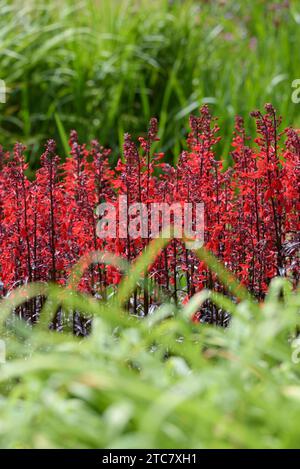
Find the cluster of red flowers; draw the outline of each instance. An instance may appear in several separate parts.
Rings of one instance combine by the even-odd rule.
[[[70,157],[64,162],[60,162],[53,139],[48,142],[34,181],[29,181],[26,175],[27,165],[24,159],[24,147],[16,143],[13,155],[0,149],[0,294],[4,295],[17,285],[33,281],[54,281],[64,284],[74,263],[84,254],[93,250],[110,251],[124,257],[130,262],[137,258],[151,238],[151,229],[145,238],[114,238],[100,239],[97,235],[97,206],[103,202],[116,203],[120,195],[126,196],[128,203],[174,202],[205,203],[205,245],[259,298],[263,297],[272,278],[277,275],[288,275],[295,284],[299,281],[300,271],[298,250],[300,242],[300,135],[291,128],[279,133],[280,120],[271,104],[266,104],[264,115],[258,111],[251,113],[256,120],[257,137],[251,147],[241,118],[237,117],[232,146],[233,165],[224,171],[222,163],[215,155],[214,146],[219,142],[218,127],[207,106],[201,107],[199,117],[191,116],[186,150],[180,156],[176,168],[163,162],[163,154],[152,151],[157,144],[157,120],[151,119],[147,134],[136,145],[129,134],[125,135],[123,156],[113,170],[109,165],[109,151],[94,140],[89,147],[80,144],[75,130],[70,135]],[[221,289],[216,280],[201,261],[178,239],[174,239],[162,252],[147,274],[144,283],[137,288],[129,308],[146,315],[158,297],[172,297],[177,303],[205,287]],[[122,274],[113,266],[95,265],[86,271],[80,286],[98,297],[103,296],[107,287],[118,284]]]

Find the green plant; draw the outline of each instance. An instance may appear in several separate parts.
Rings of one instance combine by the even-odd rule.
[[[42,284],[22,287],[0,303],[2,335],[7,345],[7,362],[1,365],[0,386],[0,441],[2,447],[33,448],[45,447],[52,448],[140,448],[284,448],[299,447],[300,428],[299,423],[300,376],[296,343],[292,341],[297,323],[300,304],[299,291],[293,291],[287,280],[274,279],[263,304],[259,304],[247,296],[237,305],[221,295],[206,290],[195,296],[181,311],[173,305],[164,304],[154,314],[143,320],[123,312],[122,304],[134,289],[135,283],[162,244],[156,240],[129,274],[130,281],[120,286],[120,294],[104,304],[68,288]],[[70,335],[46,331],[47,320],[32,328],[9,316],[9,311],[26,299],[39,294],[48,295],[48,313],[53,314],[58,303],[69,309],[76,309],[95,316],[91,337],[81,340]],[[231,326],[227,329],[191,323],[190,317],[207,297],[233,314]],[[210,255],[199,252],[204,261],[219,274],[224,283],[231,282],[230,277]]]
[[[40,1],[1,0],[0,37],[0,61],[1,79],[5,80],[8,91],[6,105],[1,105],[0,130],[6,142],[20,140],[29,147],[29,159],[31,167],[36,167],[42,141],[51,136],[60,142],[61,153],[66,145],[64,137],[76,125],[81,139],[86,141],[100,134],[104,144],[110,143],[116,150],[122,147],[124,128],[128,129],[136,136],[145,129],[150,116],[156,116],[160,122],[160,135],[171,155],[177,155],[184,144],[188,115],[204,103],[210,103],[215,115],[222,115],[222,130],[225,140],[220,152],[224,157],[230,148],[230,136],[235,114],[240,113],[248,122],[248,110],[263,106],[264,102],[272,102],[288,125],[299,126],[298,107],[291,102],[292,81],[298,77],[299,59],[297,38],[299,23],[299,6],[297,1],[284,2],[255,0],[222,2],[149,0],[62,0]]]

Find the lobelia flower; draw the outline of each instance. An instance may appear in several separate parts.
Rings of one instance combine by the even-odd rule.
[[[0,297],[8,293],[14,286],[32,281],[51,281],[65,284],[72,268],[79,258],[91,251],[98,250],[116,253],[131,263],[135,261],[154,235],[150,221],[150,207],[152,202],[178,205],[204,203],[205,211],[205,244],[247,287],[259,299],[263,298],[271,279],[277,275],[287,275],[297,286],[300,275],[299,251],[300,247],[300,134],[291,128],[279,132],[281,120],[272,105],[267,103],[264,113],[255,110],[252,114],[256,121],[257,135],[254,141],[246,134],[243,119],[237,116],[232,142],[232,165],[225,170],[215,148],[220,139],[218,135],[219,128],[206,105],[201,108],[198,116],[191,116],[186,148],[178,157],[178,162],[174,167],[163,161],[164,153],[154,151],[157,140],[158,124],[156,119],[151,119],[146,134],[135,143],[129,133],[124,136],[123,156],[114,169],[109,166],[110,150],[103,148],[95,139],[90,145],[80,144],[75,130],[70,133],[70,156],[61,163],[53,140],[49,140],[41,159],[41,167],[36,173],[34,182],[26,177],[25,146],[16,144],[12,155],[0,149]],[[217,279],[180,239],[174,239],[165,247],[139,283],[127,307],[132,313],[145,315],[152,311],[161,298],[171,298],[178,303],[184,302],[197,291],[206,288],[224,291]],[[107,288],[116,289],[123,276],[115,267],[97,263],[86,269],[79,285],[79,289],[91,293],[97,298],[105,298]],[[116,235],[102,238],[97,235],[99,215],[97,207],[105,201],[115,208],[117,219]],[[24,317],[36,318],[44,300],[40,299],[17,310]],[[147,224],[143,228],[138,207],[142,203],[146,205]],[[131,223],[137,230],[139,235],[133,237],[127,228]],[[120,212],[120,196],[126,201],[125,213]],[[210,306],[206,305],[199,318],[207,317]],[[73,317],[74,327],[80,323],[78,314]],[[171,212],[171,223],[176,216]]]

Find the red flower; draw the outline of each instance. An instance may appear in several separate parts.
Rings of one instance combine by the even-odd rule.
[[[219,129],[206,106],[201,107],[199,116],[190,116],[191,130],[187,138],[187,150],[182,152],[175,167],[162,161],[163,152],[153,153],[153,145],[157,140],[157,119],[151,119],[146,135],[139,138],[138,146],[127,133],[124,138],[124,156],[113,170],[109,165],[110,150],[105,149],[95,140],[90,146],[79,144],[76,132],[72,131],[70,137],[70,157],[62,164],[56,154],[55,143],[49,139],[34,181],[30,182],[26,176],[27,165],[23,156],[24,147],[17,143],[12,156],[0,149],[0,264],[1,296],[18,284],[30,281],[55,281],[64,285],[72,267],[84,253],[94,250],[109,251],[124,257],[130,263],[135,261],[152,237],[150,222],[145,237],[121,237],[117,228],[117,238],[98,239],[96,230],[98,219],[96,208],[101,202],[109,202],[117,208],[117,220],[120,225],[122,216],[118,211],[118,196],[125,196],[127,204],[145,202],[149,215],[151,202],[205,204],[205,245],[259,298],[263,297],[270,281],[276,275],[288,275],[296,285],[299,281],[300,269],[298,253],[300,224],[300,137],[297,131],[287,128],[284,134],[279,132],[280,119],[269,103],[264,114],[256,110],[252,115],[256,119],[257,135],[252,146],[241,118],[237,117],[232,144],[233,166],[224,171],[221,162],[214,149],[220,139],[217,135]],[[185,303],[191,295],[203,288],[222,289],[218,281],[186,246],[178,239],[172,241],[161,253],[140,282],[128,306],[135,313],[142,308],[146,315],[151,304],[157,300],[156,296],[170,297],[176,302]],[[97,264],[85,269],[79,288],[103,298],[107,287],[113,287],[120,282],[122,275],[116,267]],[[128,221],[133,219],[127,210],[124,218]]]

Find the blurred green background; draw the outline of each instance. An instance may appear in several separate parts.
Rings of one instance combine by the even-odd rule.
[[[250,132],[253,126],[248,117],[249,111],[271,101],[283,116],[285,125],[299,125],[299,106],[291,101],[291,82],[300,76],[299,51],[300,5],[298,1],[236,0],[209,1],[199,0],[71,0],[0,0],[0,78],[6,81],[7,90],[7,104],[0,104],[0,143],[8,149],[17,139],[28,145],[28,157],[32,167],[36,167],[45,139],[52,137],[57,139],[61,154],[65,153],[63,142],[70,129],[77,128],[81,141],[96,138],[115,149],[113,158],[117,158],[124,132],[129,131],[135,136],[144,131],[151,116],[159,117],[163,151],[168,151],[171,159],[184,145],[189,113],[194,112],[204,102],[210,103],[214,114],[219,116],[223,140],[218,152],[224,155],[228,154],[235,113],[245,116]]]

